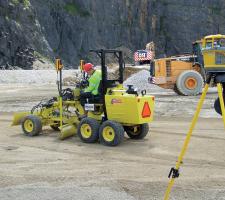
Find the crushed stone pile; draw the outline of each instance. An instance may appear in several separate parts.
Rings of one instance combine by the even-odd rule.
[[[126,87],[128,86],[126,85],[134,85],[134,88],[137,88],[139,92],[140,91],[145,89],[147,92],[148,93],[154,92],[158,92],[173,91],[171,90],[165,89],[153,84],[150,84],[148,81],[149,76],[149,71],[145,70],[142,70],[137,73],[136,73],[131,76],[125,81],[123,85]]]

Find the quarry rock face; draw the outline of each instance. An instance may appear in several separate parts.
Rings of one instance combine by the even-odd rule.
[[[12,0],[0,0],[0,66],[18,66],[25,69],[31,69],[33,62],[37,59],[54,61],[54,57],[60,57],[68,68],[73,68],[78,65],[81,58],[89,60],[93,57],[87,52],[91,49],[104,48],[112,48],[128,49],[133,52],[139,49],[144,49],[147,43],[154,41],[157,57],[169,56],[193,51],[191,47],[192,42],[206,35],[225,32],[225,13],[223,12],[225,5],[222,0],[201,0],[197,1],[191,0],[187,1],[183,0],[111,0],[104,1],[100,0]]]

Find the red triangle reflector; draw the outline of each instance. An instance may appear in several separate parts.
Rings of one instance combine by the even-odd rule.
[[[145,118],[146,118],[151,116],[151,112],[148,102],[145,102],[143,108],[142,113],[142,117]]]

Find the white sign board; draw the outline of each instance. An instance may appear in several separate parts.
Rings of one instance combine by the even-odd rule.
[[[94,111],[94,104],[85,104],[85,111]]]

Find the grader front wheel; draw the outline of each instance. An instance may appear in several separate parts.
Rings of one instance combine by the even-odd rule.
[[[149,126],[146,122],[145,124],[143,124],[132,126],[125,126],[124,128],[128,136],[132,139],[139,140],[137,139],[142,139],[148,134],[149,130]]]
[[[100,127],[99,134],[100,143],[107,146],[116,146],[120,144],[123,140],[124,136],[124,130],[123,126],[119,123],[112,121],[109,120],[104,122],[103,123]]]
[[[42,130],[42,124],[40,118],[34,115],[29,115],[25,117],[22,123],[22,129],[25,135],[30,136],[35,136],[39,135]]]
[[[99,127],[100,125],[98,121],[94,119],[87,117],[83,119],[82,119],[80,123],[79,122],[78,131],[77,133],[79,137],[83,142],[88,143],[93,143],[97,141],[99,136],[98,131],[99,131]]]

